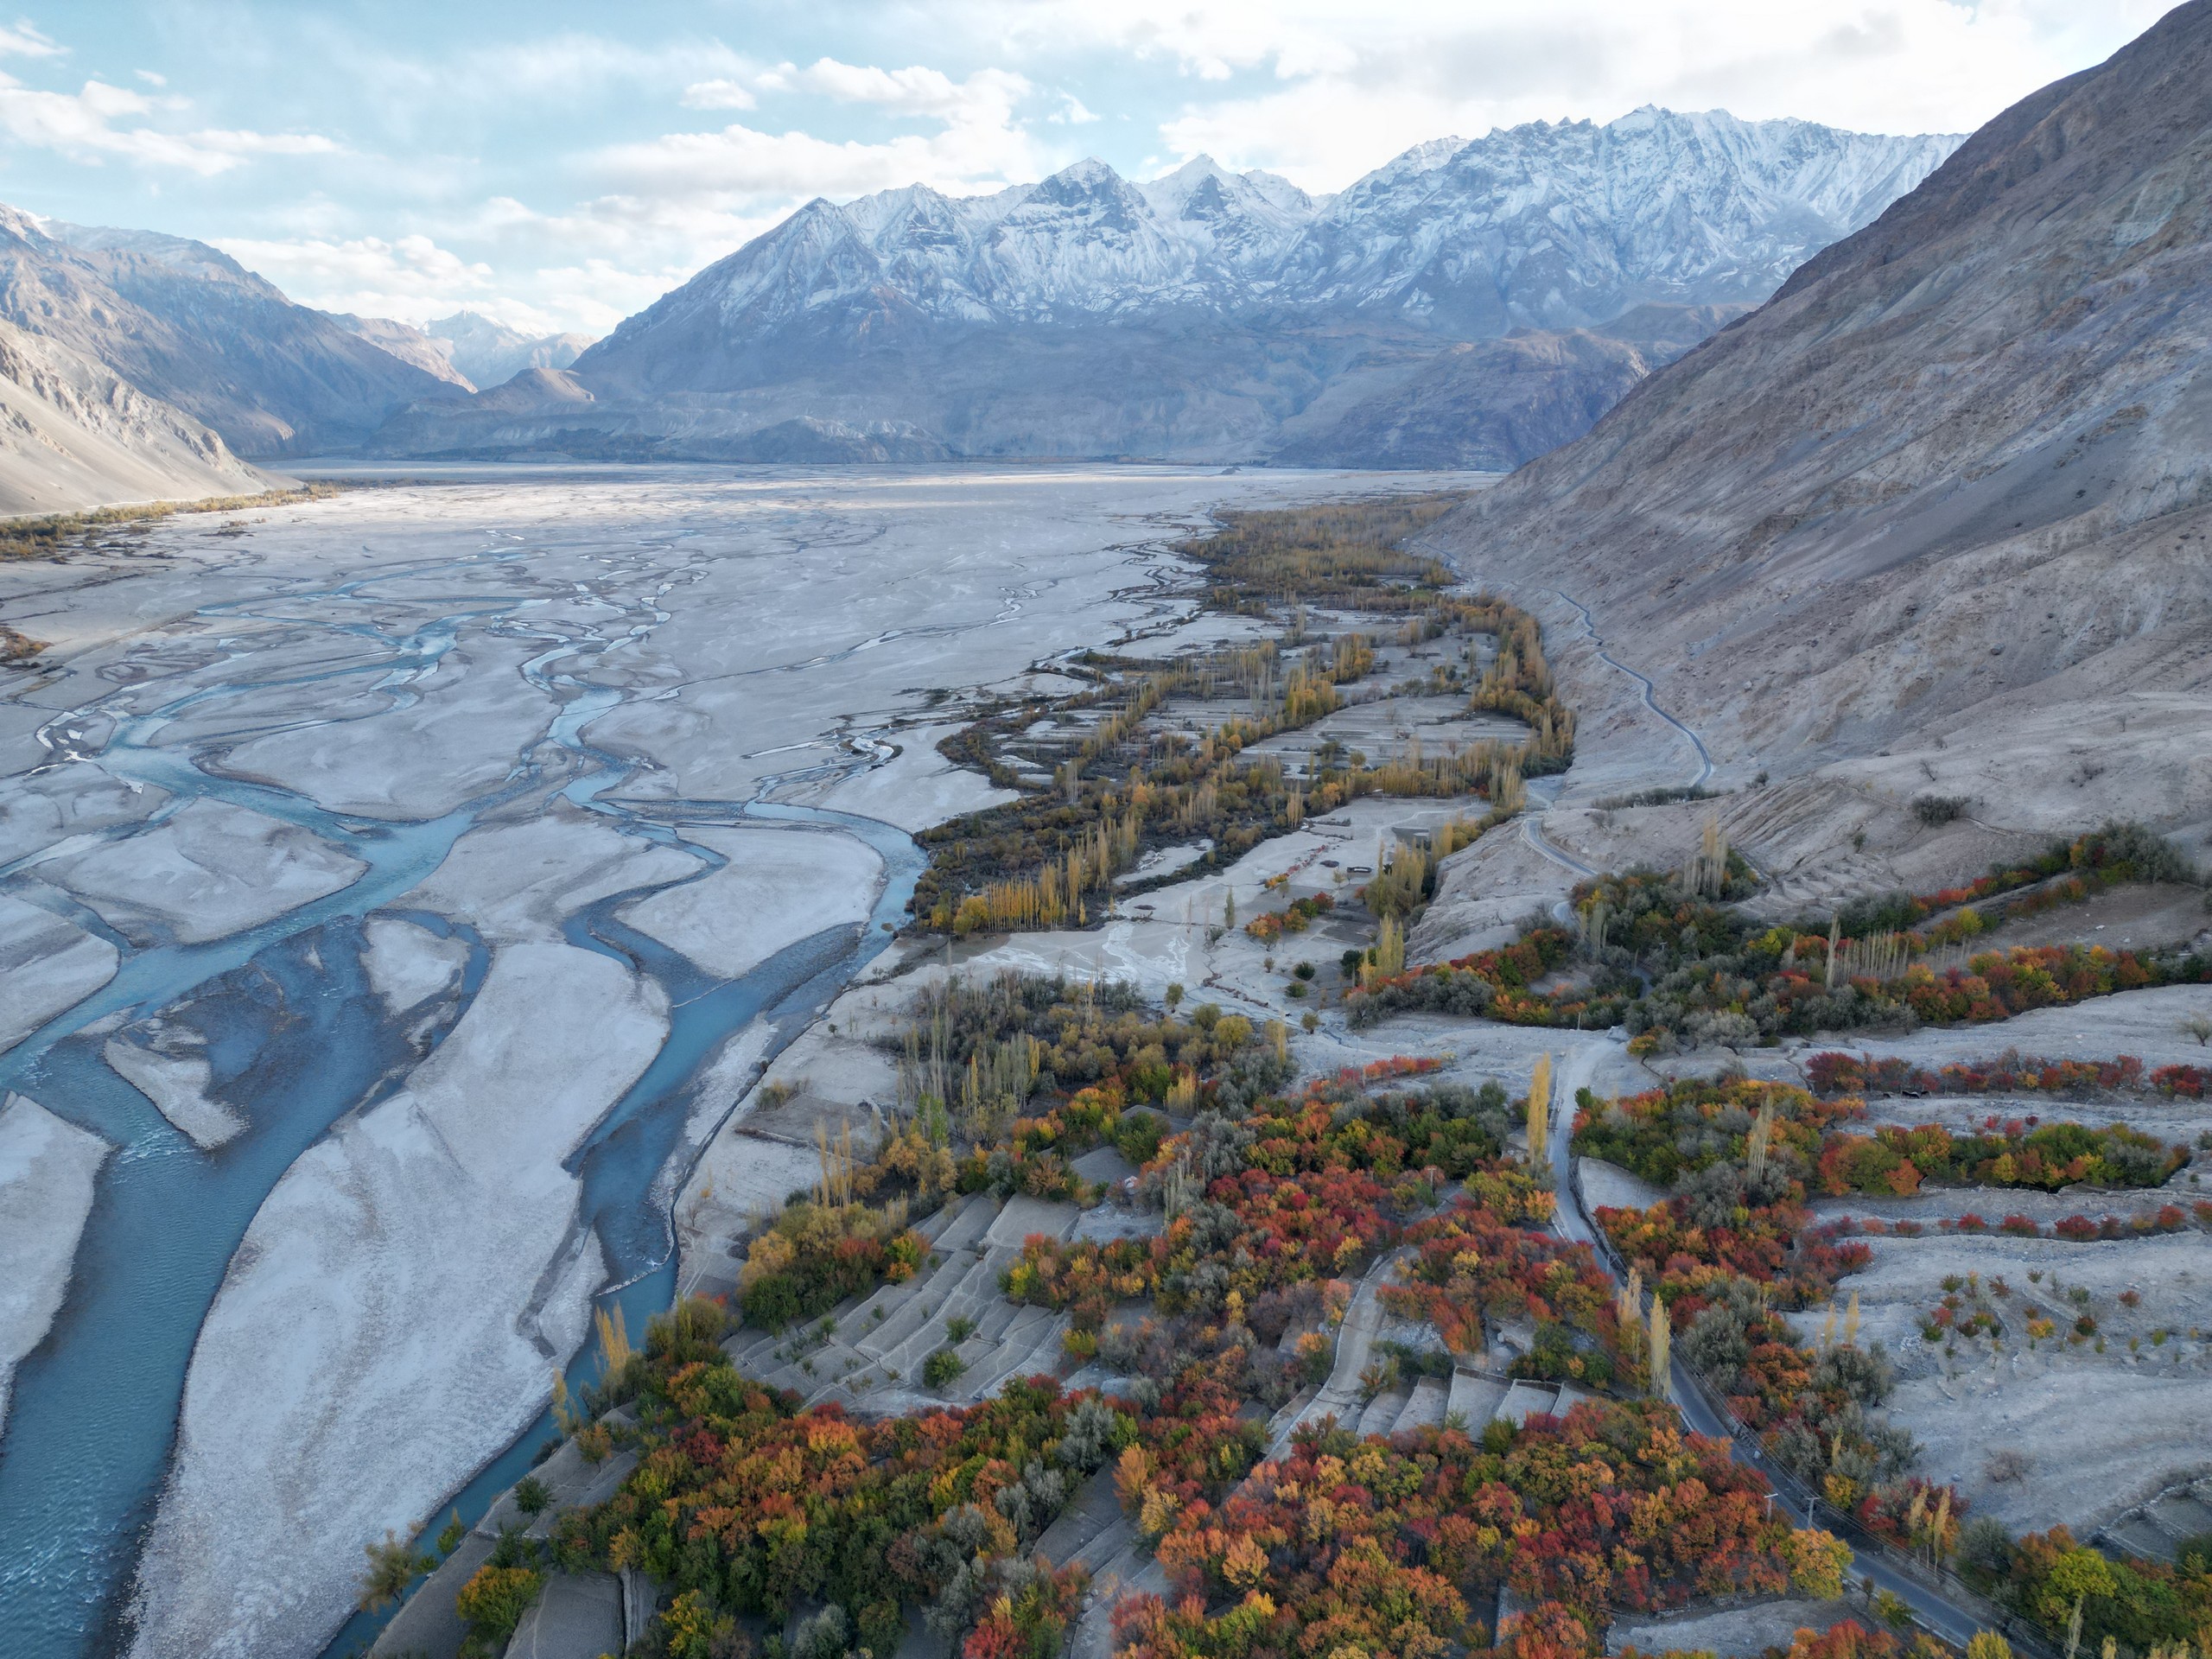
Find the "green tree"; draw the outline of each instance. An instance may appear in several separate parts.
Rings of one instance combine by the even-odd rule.
[[[370,1543],[364,1548],[369,1563],[363,1575],[358,1605],[363,1611],[373,1611],[397,1605],[415,1578],[435,1569],[436,1561],[388,1530],[384,1541]]]
[[[527,1567],[505,1567],[487,1563],[466,1583],[456,1597],[456,1611],[469,1627],[471,1641],[479,1647],[495,1649],[507,1640],[543,1587],[542,1574]]]
[[[660,1617],[669,1659],[721,1659],[746,1652],[749,1647],[733,1617],[719,1611],[709,1599],[699,1591],[692,1590],[680,1593]]]
[[[2059,1556],[2048,1573],[2042,1592],[2043,1610],[2049,1622],[2055,1624],[2070,1618],[2082,1603],[2088,1598],[2112,1596],[2115,1587],[2110,1567],[2104,1558],[2094,1549],[2075,1548]]]

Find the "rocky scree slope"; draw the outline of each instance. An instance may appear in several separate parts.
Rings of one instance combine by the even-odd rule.
[[[291,302],[277,289],[207,245],[159,233],[69,226],[0,207],[0,318],[102,365],[136,388],[213,428],[232,450],[249,456],[298,454],[357,444],[395,410],[419,398],[460,395],[460,389],[358,336],[331,316]]]
[[[2045,88],[1999,117],[1873,224],[1809,261],[1769,303],[1640,385],[1592,431],[1478,498],[1433,532],[1471,578],[1543,604],[1564,637],[1580,626],[1554,591],[1588,605],[1612,654],[1652,675],[1661,702],[1702,733],[1727,782],[1761,768],[1799,776],[1787,800],[1756,796],[1738,814],[1777,831],[1783,862],[1854,828],[1844,799],[1903,806],[1922,792],[1967,798],[1974,818],[2024,832],[2131,816],[2188,833],[2212,815],[2212,0],[2191,0],[2103,66]],[[1563,653],[1589,709],[1631,687],[1591,654]]]
[[[251,493],[265,487],[267,480],[230,453],[219,435],[181,411],[142,392],[105,365],[63,344],[0,320],[0,515],[58,513],[106,505]]]
[[[1551,341],[1495,359],[1521,414],[1455,451],[1445,442],[1466,380],[1493,358],[1442,355],[1453,342],[1594,327],[1642,308],[1648,344],[1687,343],[1740,307],[1764,298],[1809,253],[1865,223],[1947,155],[1953,139],[1862,136],[1802,123],[1643,111],[1611,124],[1533,124],[1466,143],[1452,138],[1415,148],[1335,197],[1315,198],[1268,173],[1233,174],[1203,157],[1151,182],[1132,182],[1096,160],[987,196],[957,200],[918,185],[838,206],[818,200],[626,321],[573,365],[601,407],[579,427],[569,410],[550,411],[543,435],[575,447],[656,440],[681,453],[713,454],[758,429],[804,416],[865,431],[910,427],[958,454],[1152,454],[1245,459],[1295,442],[1301,459],[1510,465],[1575,431],[1658,355]],[[467,410],[438,411],[386,447],[466,448],[476,441]],[[1419,442],[1382,435],[1362,404],[1399,391],[1430,411]],[[1551,404],[1529,410],[1529,364],[1549,354],[1560,371]]]

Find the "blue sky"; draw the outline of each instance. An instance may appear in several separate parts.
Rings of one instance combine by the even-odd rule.
[[[0,200],[50,218],[160,229],[215,242],[308,303],[420,321],[466,306],[531,329],[601,331],[817,194],[836,200],[918,180],[962,194],[1035,177],[1089,154],[1144,177],[1204,151],[1234,167],[1270,167],[1313,191],[1337,189],[1414,143],[1538,118],[1611,118],[1645,102],[1890,131],[1967,130],[2037,86],[2106,57],[2166,9],[2157,0],[941,0],[927,4],[767,0],[612,5],[554,0],[392,0],[351,6],[303,0],[36,0],[0,29]]]

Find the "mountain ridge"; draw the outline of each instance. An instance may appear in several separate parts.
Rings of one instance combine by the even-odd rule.
[[[0,318],[0,516],[69,512],[90,506],[252,493],[267,487],[270,480],[232,454],[218,435],[185,413],[142,391],[99,360]]]
[[[1095,158],[988,194],[955,198],[915,184],[837,205],[818,198],[629,318],[570,365],[596,402],[582,416],[567,404],[535,427],[512,407],[428,406],[394,422],[375,442],[384,453],[736,456],[753,434],[798,419],[856,432],[890,430],[956,455],[1136,456],[1225,462],[1293,453],[1304,463],[1510,467],[1580,430],[1629,385],[1713,326],[1768,295],[1808,253],[1868,219],[1948,152],[1951,138],[1859,136],[1812,124],[1644,110],[1614,123],[1543,123],[1414,147],[1336,194],[1313,197],[1283,178],[1196,158],[1151,181],[1131,181]],[[1629,353],[1573,336],[1648,308],[1670,314]],[[1555,336],[1547,346],[1452,352],[1456,345],[1522,333]],[[1422,404],[1401,423],[1376,407],[1395,392]],[[1475,416],[1465,442],[1449,438],[1455,410]],[[1560,371],[1548,385],[1528,371],[1548,356]],[[1478,381],[1484,362],[1508,372],[1489,391]]]
[[[457,390],[352,333],[322,313],[294,303],[273,285],[208,245],[160,232],[79,226],[0,208],[0,317],[106,366],[141,391],[207,424],[239,454],[278,456],[358,444],[400,406]]]
[[[1620,659],[1643,665],[1663,706],[1701,733],[1726,782],[1761,771],[1790,781],[1731,807],[1778,863],[1836,854],[1837,840],[1910,825],[1909,803],[1923,791],[1972,800],[1977,822],[2041,834],[2096,815],[2138,817],[2198,840],[2212,830],[2212,779],[2201,744],[2212,701],[2212,0],[2190,0],[2102,66],[2045,87],[1999,115],[1875,221],[1811,259],[1764,305],[1636,387],[1589,434],[1535,461],[1438,526],[1435,540],[1472,578],[1528,597],[1577,632],[1572,599]],[[1580,669],[1594,699],[1614,671],[1586,653]]]
[[[832,327],[859,315],[911,314],[950,322],[1053,322],[1154,315],[1194,305],[1233,314],[1269,307],[1383,315],[1429,326],[1447,316],[1479,333],[1600,324],[1643,301],[1707,302],[1764,297],[1810,253],[1863,224],[1942,159],[1955,139],[1854,135],[1801,121],[1744,123],[1720,111],[1683,116],[1648,108],[1602,126],[1591,122],[1529,123],[1438,154],[1440,144],[1417,147],[1333,195],[1314,199],[1274,175],[1232,173],[1202,157],[1147,183],[1132,182],[1092,158],[1033,183],[962,199],[912,185],[838,206],[818,198],[624,322],[578,361],[582,373],[619,391],[655,378],[628,366],[641,340],[709,313],[727,343],[802,320]],[[1542,257],[1572,230],[1582,263],[1565,291],[1560,263]],[[1685,214],[1703,234],[1683,236]]]

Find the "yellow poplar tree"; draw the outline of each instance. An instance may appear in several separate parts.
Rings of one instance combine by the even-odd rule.
[[[1548,1168],[1548,1123],[1552,1073],[1551,1056],[1547,1052],[1539,1058],[1533,1073],[1528,1104],[1527,1129],[1529,1162],[1535,1167]]]

